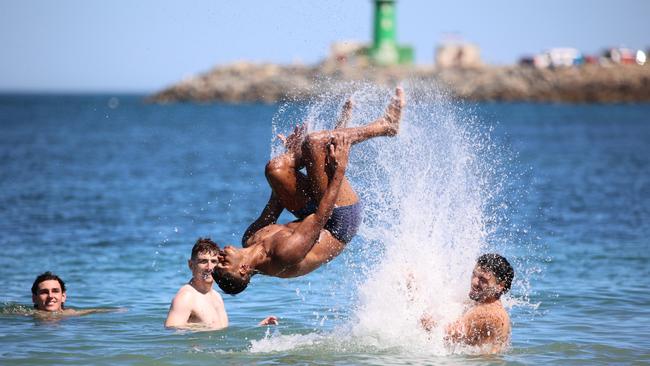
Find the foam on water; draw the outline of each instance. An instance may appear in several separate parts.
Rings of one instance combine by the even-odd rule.
[[[428,334],[419,327],[419,319],[426,311],[441,324],[454,321],[462,312],[469,288],[471,272],[479,255],[487,251],[501,251],[510,238],[502,226],[507,224],[506,213],[509,205],[502,196],[508,175],[500,161],[502,152],[471,114],[453,103],[434,87],[415,83],[404,85],[407,101],[398,137],[372,139],[354,147],[347,174],[365,203],[365,219],[356,242],[362,241],[353,256],[347,255],[346,270],[353,274],[356,306],[348,322],[324,339],[320,336],[272,336],[252,344],[252,351],[286,349],[287,343],[299,346],[320,341],[330,344],[353,342],[382,349],[395,347],[405,351],[444,354],[454,351],[444,345],[442,326]],[[290,124],[300,121],[306,121],[310,131],[331,128],[344,101],[352,95],[355,105],[350,126],[366,124],[382,115],[393,91],[368,84],[348,84],[335,88],[333,92],[297,109],[282,108],[274,120],[274,132],[290,130]],[[283,150],[277,142],[272,150],[274,155]],[[503,302],[512,305],[519,301],[508,298]]]

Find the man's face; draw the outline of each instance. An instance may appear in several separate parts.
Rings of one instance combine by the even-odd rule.
[[[219,253],[219,261],[217,267],[222,271],[230,273],[235,276],[240,277],[244,274],[241,273],[244,269],[241,268],[240,264],[244,256],[235,247],[231,246],[225,246],[223,250]]]
[[[66,293],[62,291],[60,284],[57,280],[47,280],[38,284],[38,289],[36,295],[32,295],[32,299],[38,310],[54,312],[61,311],[63,305],[66,300]]]
[[[216,266],[218,262],[218,254],[215,252],[206,252],[202,253],[199,253],[196,258],[190,259],[189,266],[192,272],[193,280],[196,282],[202,282],[211,284],[213,283],[212,272]]]
[[[492,272],[483,268],[476,264],[472,274],[471,285],[469,296],[472,300],[479,302],[487,302],[497,300],[503,290],[503,286],[497,282],[496,278]]]
[[[221,269],[231,271],[235,271],[240,263],[242,257],[238,250],[232,246],[229,245],[224,247],[224,248],[219,254],[219,260],[217,266]]]

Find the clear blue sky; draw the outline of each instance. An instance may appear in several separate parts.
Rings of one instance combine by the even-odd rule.
[[[372,0],[269,0],[246,1],[84,0],[4,0],[0,4],[0,91],[154,91],[190,75],[208,70],[215,65],[241,60],[289,63],[296,61],[312,64],[326,56],[333,41],[342,40],[371,41]],[[397,0],[398,35],[399,42],[414,46],[417,64],[432,63],[435,45],[449,33],[459,34],[464,40],[479,44],[484,61],[494,64],[513,64],[520,56],[559,46],[575,47],[587,53],[599,53],[604,47],[621,45],[647,50],[650,46],[650,0],[547,0],[543,1],[465,0],[443,2],[430,0]]]

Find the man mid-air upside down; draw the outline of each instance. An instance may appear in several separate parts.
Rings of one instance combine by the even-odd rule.
[[[271,196],[260,216],[249,227],[242,237],[243,249],[227,246],[219,253],[217,265],[213,273],[214,279],[224,292],[234,295],[244,290],[254,274],[260,273],[271,276],[285,278],[302,276],[338,256],[356,233],[362,220],[362,204],[345,176],[350,146],[372,138],[383,136],[395,136],[398,132],[402,109],[405,105],[404,91],[398,87],[383,117],[365,126],[350,128],[346,126],[351,114],[352,103],[348,100],[334,130],[315,132],[304,136],[305,126],[296,127],[291,135],[286,138],[280,136],[288,151],[267,163],[265,172],[267,180],[272,189]],[[298,220],[285,224],[278,224],[277,220],[284,208],[293,213]],[[306,167],[307,176],[299,170]]]

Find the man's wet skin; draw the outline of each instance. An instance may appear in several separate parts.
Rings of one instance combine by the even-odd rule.
[[[67,317],[85,315],[97,313],[118,312],[126,311],[126,308],[102,308],[80,309],[74,309],[66,308],[65,304],[67,300],[66,288],[62,279],[48,271],[38,276],[33,285],[32,290],[32,301],[34,305],[34,309],[24,313],[24,315],[32,315],[43,320],[48,320],[57,321]]]
[[[217,244],[206,238],[200,238],[192,249],[192,254],[188,262],[188,266],[193,276],[188,283],[180,288],[172,302],[165,324],[165,327],[195,331],[206,331],[222,329],[228,327],[229,321],[222,297],[213,288],[214,281],[213,276],[213,271],[218,264],[219,249]],[[259,325],[268,325],[279,324],[276,316],[268,316],[259,323]]]
[[[62,311],[66,298],[66,293],[62,289],[59,282],[56,280],[47,280],[39,283],[37,293],[33,298],[37,309],[42,311],[55,312]]]
[[[468,302],[466,310],[460,318],[444,327],[445,333],[445,341],[451,344],[462,344],[481,348],[481,353],[494,353],[501,352],[510,345],[511,324],[509,316],[500,299],[503,294],[509,290],[514,273],[506,259],[498,255],[488,254],[480,257],[472,273],[468,295],[472,301]],[[429,314],[424,314],[420,321],[423,328],[429,332],[439,325]],[[491,268],[481,265],[484,257],[497,261],[502,265],[499,269],[493,264],[488,264]],[[497,276],[498,272],[502,276],[500,280]]]
[[[218,262],[219,247],[208,239],[199,239],[193,250],[193,255],[188,261],[188,266],[193,276],[188,283],[180,288],[173,300],[165,323],[165,327],[193,330],[215,330],[224,328],[228,326],[228,318],[222,298],[213,288],[213,281],[212,273]]]
[[[215,277],[229,283],[237,283],[238,291],[247,284],[251,276],[257,272],[278,277],[294,277],[306,274],[337,256],[347,244],[324,227],[332,214],[334,207],[350,207],[359,201],[357,194],[344,176],[350,146],[374,137],[393,136],[398,133],[402,110],[405,104],[404,91],[399,87],[382,117],[365,126],[350,128],[346,127],[351,115],[353,101],[346,102],[335,130],[316,132],[303,137],[304,128],[299,125],[289,137],[282,137],[288,152],[267,163],[267,179],[272,189],[272,195],[260,217],[251,225],[244,235],[244,249],[226,247],[220,254]],[[319,204],[315,212],[304,217],[298,217],[299,221],[286,224],[277,224],[277,218],[284,209],[295,211],[304,209],[309,201]],[[335,176],[338,164],[342,167],[340,176]],[[296,240],[302,229],[301,235],[309,240]],[[306,176],[298,170],[303,167],[307,169]],[[297,141],[303,141],[299,149]],[[307,225],[312,225],[306,230]]]

